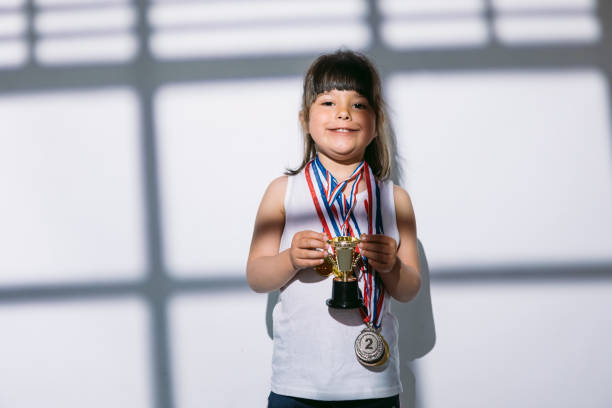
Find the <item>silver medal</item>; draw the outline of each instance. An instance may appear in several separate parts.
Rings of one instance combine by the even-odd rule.
[[[381,365],[385,363],[388,357],[388,347],[383,337],[376,330],[369,326],[368,326],[358,336],[355,341],[355,352],[358,359],[362,364],[369,366]]]

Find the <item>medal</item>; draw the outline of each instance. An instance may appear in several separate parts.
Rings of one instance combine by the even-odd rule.
[[[379,182],[366,162],[362,162],[348,179],[340,183],[325,169],[317,156],[305,167],[305,175],[315,208],[325,232],[328,236],[330,241],[334,241],[333,233],[338,241],[359,240],[362,229],[370,234],[384,234],[383,230]],[[389,346],[380,331],[386,300],[384,285],[379,273],[369,265],[366,258],[361,255],[356,247],[353,256],[353,268],[357,266],[361,273],[352,280],[358,280],[359,288],[355,289],[360,300],[346,305],[342,302],[334,302],[334,291],[331,299],[327,301],[329,307],[349,308],[356,307],[352,304],[363,304],[360,309],[366,328],[357,336],[354,346],[356,356],[359,362],[365,366],[380,366],[386,363],[389,357]],[[364,203],[368,225],[359,225],[353,211],[356,204],[356,192],[359,182],[363,178],[366,183],[368,196]],[[315,268],[322,276],[338,275],[338,265],[334,264],[331,256],[337,255],[332,244],[332,254],[327,256],[322,264]],[[342,192],[347,182],[355,178],[348,200]],[[334,281],[334,290],[342,283],[347,284],[349,282],[336,282],[337,277]]]
[[[324,258],[324,260],[323,264],[318,265],[314,268],[320,275],[325,276],[330,276],[333,272],[334,274],[334,265],[332,260],[329,255],[328,256]]]
[[[387,342],[379,332],[370,326],[368,325],[358,336],[355,341],[355,353],[360,363],[367,366],[381,366],[388,360],[389,354],[389,350]]]
[[[371,267],[364,258],[361,278],[364,301],[364,306],[362,310],[362,316],[366,326],[355,340],[355,353],[359,362],[366,367],[383,366],[389,359],[389,346],[380,332],[385,303],[385,290],[380,274]],[[366,212],[368,216],[368,234],[376,233],[380,234],[384,233],[383,229],[380,202],[380,191],[378,183],[372,172],[368,172],[365,177],[368,193],[368,198],[364,203]]]

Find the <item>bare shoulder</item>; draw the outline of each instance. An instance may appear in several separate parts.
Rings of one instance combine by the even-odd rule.
[[[394,197],[396,201],[398,198],[410,200],[409,194],[408,193],[405,189],[398,185],[394,184],[393,185]]]
[[[261,205],[268,210],[279,210],[284,214],[284,199],[286,191],[288,180],[288,176],[284,175],[277,178],[271,181],[266,190],[262,199]]]
[[[394,201],[396,205],[399,204],[402,206],[408,206],[412,209],[412,202],[409,194],[405,189],[400,186],[394,184],[393,187]]]
[[[284,204],[284,197],[288,179],[285,175],[275,179],[269,184],[263,196],[256,215],[253,233],[249,255],[249,260],[261,256],[272,256],[277,254],[284,226],[285,219]]]
[[[396,210],[396,213],[398,220],[414,220],[414,211],[412,203],[410,196],[406,190],[400,186],[394,184],[394,202]]]
[[[288,177],[287,175],[283,175],[283,176],[278,177],[271,181],[266,191],[276,195],[280,193],[280,194],[284,196],[286,189],[288,181]]]

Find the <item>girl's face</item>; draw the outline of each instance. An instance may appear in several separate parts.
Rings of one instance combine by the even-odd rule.
[[[311,134],[319,153],[339,162],[352,161],[359,161],[363,159],[366,148],[375,136],[376,116],[367,99],[355,91],[341,91],[335,89],[318,95],[316,99],[310,107],[307,131]]]

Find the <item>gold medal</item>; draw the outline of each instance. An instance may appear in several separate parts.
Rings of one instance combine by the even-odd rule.
[[[364,267],[364,263],[363,258],[360,253],[355,252],[354,255],[354,261],[353,261],[355,265],[357,270],[359,271]]]
[[[324,258],[324,262],[321,264],[316,266],[315,269],[319,274],[326,277],[334,273],[334,265],[331,256],[328,256]]]

